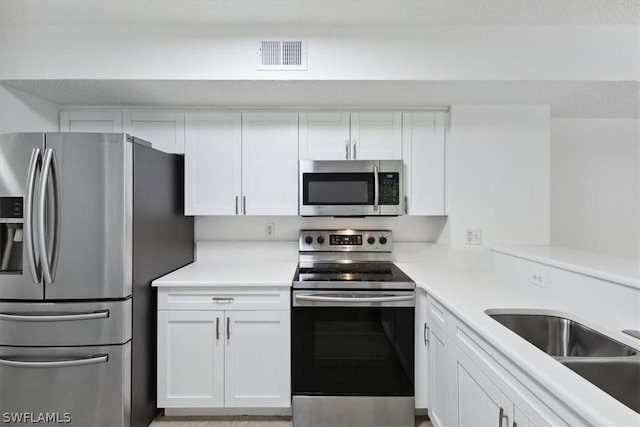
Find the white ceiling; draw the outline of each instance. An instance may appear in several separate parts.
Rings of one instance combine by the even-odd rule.
[[[640,82],[546,81],[218,81],[168,80],[8,80],[1,82],[64,106],[75,105],[174,108],[340,108],[411,108],[438,107],[459,104],[551,104],[551,117],[558,118],[639,118]]]
[[[640,22],[640,1],[634,0],[390,0],[167,0],[0,0],[0,24],[106,24],[113,23],[128,24],[197,23],[223,25],[293,25],[587,25],[604,24],[631,24]]]

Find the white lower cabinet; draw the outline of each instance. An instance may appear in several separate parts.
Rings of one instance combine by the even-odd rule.
[[[246,310],[247,301],[254,301],[256,308],[260,308],[260,292],[240,294],[238,299],[231,292],[209,295],[160,289],[159,298],[158,323],[158,408],[287,408],[291,406],[290,371],[290,309],[281,309],[289,300],[283,295],[279,309]],[[203,298],[209,299],[212,310],[202,310]],[[172,304],[180,309],[166,308]],[[214,309],[223,306],[224,310]]]
[[[162,408],[173,407],[224,407],[224,379],[225,375],[224,344],[220,322],[224,319],[224,311],[158,311],[158,406]]]
[[[435,427],[529,427],[581,425],[582,421],[575,419],[562,419],[553,409],[555,400],[549,396],[535,395],[519,382],[505,367],[509,365],[505,360],[497,360],[486,350],[487,344],[463,323],[430,296],[427,298],[429,334],[429,416]],[[561,403],[555,406],[563,407]]]
[[[416,291],[415,322],[415,357],[414,376],[415,398],[415,409],[422,409],[428,408],[429,404],[429,365],[429,345],[427,307],[427,296],[425,291],[418,287]]]
[[[453,356],[451,353],[451,348],[453,344],[440,327],[435,325],[431,320],[429,334],[429,344],[430,348],[429,355],[429,369],[431,373],[430,378],[428,414],[434,426],[439,427],[447,427],[457,425],[455,422],[456,400],[456,388],[457,384],[453,380],[453,376],[455,368]]]

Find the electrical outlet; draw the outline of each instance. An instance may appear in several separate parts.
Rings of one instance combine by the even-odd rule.
[[[472,229],[466,229],[465,232],[465,244],[470,245],[480,245],[482,241],[482,237],[481,228],[474,228]]]
[[[473,244],[473,229],[466,229],[465,232],[465,244],[469,245]]]
[[[265,238],[270,239],[275,239],[275,225],[274,223],[268,222],[269,223],[265,223]]]
[[[482,241],[482,239],[481,228],[475,228],[474,230],[473,228],[472,244],[477,245],[481,245]]]
[[[546,287],[546,280],[544,275],[540,272],[532,272],[529,278],[530,282],[534,284],[539,286]]]

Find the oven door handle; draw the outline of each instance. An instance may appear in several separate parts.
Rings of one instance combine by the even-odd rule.
[[[296,295],[295,300],[318,302],[352,303],[379,303],[390,302],[411,301],[415,300],[413,295],[396,296],[372,297],[363,297],[359,298],[341,297],[318,296],[310,295]]]

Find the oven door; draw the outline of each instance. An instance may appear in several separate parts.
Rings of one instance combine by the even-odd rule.
[[[414,321],[415,291],[294,291],[292,302],[292,390],[294,396],[414,396]]]
[[[300,161],[300,216],[361,216],[402,215],[402,195],[402,161]]]

